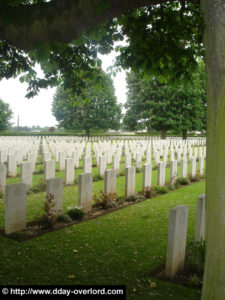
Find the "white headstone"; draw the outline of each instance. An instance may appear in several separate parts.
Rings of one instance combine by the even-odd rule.
[[[52,207],[52,211],[59,214],[62,212],[63,198],[63,179],[61,178],[53,178],[46,180],[46,201],[47,199],[51,199],[53,200],[54,206]]]
[[[170,180],[171,184],[174,184],[176,182],[177,178],[177,161],[175,160],[171,160],[170,165]]]
[[[93,178],[92,173],[81,173],[83,174],[79,174],[78,181],[78,195],[79,193],[78,200],[78,204],[84,208],[84,210],[88,212],[91,211],[92,207],[92,198],[93,182]]]
[[[66,170],[65,171],[65,181],[66,185],[73,185],[74,183],[74,162],[73,158],[66,158],[65,163],[66,161],[65,166]]]
[[[187,176],[187,160],[188,159],[185,158],[181,159],[180,163],[181,167],[181,177],[182,177],[186,178]]]
[[[45,182],[48,179],[54,178],[55,176],[55,162],[54,160],[50,160],[48,161],[44,161],[44,172]]]
[[[6,181],[6,165],[4,164],[0,164],[0,192],[5,193]]]
[[[164,186],[165,184],[165,176],[166,164],[165,162],[162,162],[158,163],[158,179],[157,184],[160,186]]]
[[[196,223],[195,230],[195,240],[198,241],[204,241],[205,239],[205,194],[201,194],[198,198],[197,205]]]
[[[109,170],[107,170],[105,171],[104,188],[104,192],[105,194],[109,194],[116,193],[116,177],[117,171],[113,169]]]
[[[204,174],[204,157],[200,156],[199,157],[199,174],[202,175]]]
[[[16,155],[12,154],[10,155],[8,155],[8,175],[11,177],[16,177],[17,173],[17,162]]]
[[[103,155],[99,157],[99,176],[102,178],[104,178],[106,167],[106,157]]]
[[[168,233],[167,255],[166,262],[166,277],[173,277],[179,270],[183,268],[184,263],[185,259],[186,245],[187,225],[188,219],[188,207],[183,205],[178,205],[170,210],[169,228]]]
[[[144,164],[143,167],[143,190],[147,187],[151,187],[152,183],[151,184],[152,178],[152,165],[150,164]]]
[[[191,160],[191,177],[195,177],[196,173],[196,157],[192,157]]]
[[[16,184],[11,184],[6,186],[6,195],[5,216],[5,232],[7,235],[21,230],[25,228],[26,226],[26,184],[22,183],[14,183]]]
[[[131,157],[130,153],[127,153],[125,156],[125,167],[127,167],[131,166]]]
[[[21,182],[26,184],[27,188],[31,187],[32,186],[33,172],[33,167],[32,163],[28,162],[25,162],[21,164]]]
[[[89,156],[85,156],[83,160],[83,172],[86,173],[91,173],[92,171],[92,158]]]
[[[126,170],[125,177],[125,197],[127,197],[135,195],[135,182],[136,172],[136,168],[134,166],[130,166],[125,169]]]
[[[60,151],[59,154],[59,171],[64,171],[65,169],[65,163],[66,155],[64,151]]]

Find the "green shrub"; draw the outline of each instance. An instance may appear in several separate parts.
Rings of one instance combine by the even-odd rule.
[[[103,180],[103,177],[97,174],[93,176],[93,181],[95,182],[96,181]]]
[[[168,187],[169,190],[172,191],[176,190],[177,188],[178,187],[174,184],[169,184]]]
[[[85,214],[85,213],[82,207],[69,207],[67,213],[72,220],[79,220],[83,218]]]
[[[168,188],[163,186],[155,186],[154,189],[157,194],[164,194],[168,193]]]
[[[195,175],[196,176],[192,176],[190,175],[189,177],[191,182],[196,182],[200,180],[201,179],[200,176],[201,178],[199,171],[197,171]]]
[[[121,176],[125,176],[125,169],[124,169],[120,171],[118,175],[118,177]]]
[[[28,190],[28,194],[32,193],[36,193],[43,192],[46,190],[46,185],[44,181],[44,179],[40,178],[40,180],[38,184],[34,186],[33,186]]]
[[[187,178],[181,177],[179,178],[177,178],[177,180],[178,184],[183,185],[188,185],[189,184],[189,180]]]
[[[197,176],[193,176],[195,177],[190,176],[190,181],[193,182],[197,182],[201,179]]]
[[[125,197],[125,201],[130,202],[135,202],[137,200],[137,196],[133,195],[134,196],[130,196],[126,198]]]
[[[197,287],[202,285],[202,279],[195,275],[194,275],[190,276],[190,277],[188,281],[188,284],[192,285],[190,286],[195,286]]]
[[[57,221],[63,223],[68,223],[72,222],[72,218],[67,214],[69,213],[63,213],[59,215],[58,214]]]
[[[117,200],[118,205],[123,205],[125,201],[125,199],[123,198],[121,198]]]

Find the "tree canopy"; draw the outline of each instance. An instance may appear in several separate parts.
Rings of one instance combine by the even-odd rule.
[[[187,135],[187,131],[206,129],[206,79],[204,66],[201,62],[196,72],[192,76],[192,80],[188,83],[181,83],[173,85],[168,85],[162,82],[161,83],[157,77],[144,77],[139,74],[132,72],[127,74],[128,92],[128,98],[125,106],[127,109],[124,119],[124,123],[128,129],[134,130],[146,128],[150,129],[152,128],[161,132],[163,137],[165,137],[166,132],[170,130],[183,134],[184,139]]]
[[[8,129],[11,125],[10,119],[12,118],[13,113],[11,109],[10,108],[9,104],[4,102],[4,101],[0,99],[0,131],[4,131]]]
[[[58,87],[53,100],[52,110],[53,114],[59,122],[59,126],[66,129],[85,130],[89,137],[91,129],[101,129],[105,130],[110,129],[120,129],[121,110],[121,106],[117,104],[113,84],[110,76],[105,74],[101,71],[102,75],[103,87],[102,89],[98,89],[89,82],[88,88],[84,91],[86,98],[81,101],[75,97],[69,90],[64,90],[63,86]]]
[[[177,79],[184,73],[187,78],[196,64],[196,58],[203,55],[202,36],[203,25],[198,1],[192,0],[185,1],[143,0],[138,1],[134,0],[125,1],[111,0],[81,0],[77,1],[67,0],[48,1],[36,0],[5,0],[0,2],[0,79],[20,75],[21,81],[25,81],[29,84],[27,96],[31,97],[37,94],[41,88],[58,85],[64,81],[65,88],[71,88],[79,95],[85,87],[86,79],[91,77],[94,83],[99,84],[99,78],[96,69],[101,63],[97,56],[97,52],[104,54],[109,53],[113,48],[113,43],[126,38],[127,45],[118,47],[118,56],[116,67],[140,69],[148,73],[161,75],[168,78],[169,73],[172,80]],[[38,78],[34,67],[36,63],[40,63],[45,76]]]

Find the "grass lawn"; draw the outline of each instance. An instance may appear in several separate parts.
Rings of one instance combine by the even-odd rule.
[[[201,181],[194,184],[163,195],[142,202],[92,220],[72,226],[20,243],[0,235],[0,285],[22,284],[77,285],[102,284],[107,285],[118,284],[127,285],[127,299],[150,299],[195,300],[200,299],[200,291],[169,282],[160,281],[149,277],[149,273],[165,261],[167,239],[169,210],[179,204],[189,205],[188,242],[193,239],[194,232],[197,197],[205,191],[205,181]],[[44,193],[28,195],[27,214],[28,221],[32,220],[41,215],[44,198]],[[64,208],[77,201],[77,186],[64,188]],[[0,227],[3,228],[4,208],[4,202],[0,199]],[[124,184],[124,177],[120,177],[117,182],[118,194],[123,192]],[[94,193],[98,192],[103,186],[103,181],[98,181],[94,186]],[[156,288],[150,288],[150,279],[158,284]],[[137,180],[137,185],[141,185],[141,180]],[[137,177],[142,175],[137,173]]]

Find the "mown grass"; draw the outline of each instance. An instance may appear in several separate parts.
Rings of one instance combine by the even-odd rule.
[[[167,239],[169,210],[176,205],[184,204],[189,206],[188,234],[187,238],[189,243],[193,238],[194,232],[197,197],[205,191],[205,182],[202,181],[167,194],[150,199],[89,221],[80,223],[21,243],[0,235],[0,284],[4,285],[21,284],[67,285],[102,284],[107,285],[118,284],[127,285],[127,299],[163,299],[182,300],[186,299],[196,300],[200,299],[200,291],[169,282],[160,281],[148,276],[151,272],[165,261]],[[28,220],[33,218],[43,203],[44,194],[40,193],[28,196]],[[68,206],[70,202],[76,201],[76,187],[67,187],[64,193],[64,207]],[[95,182],[94,189],[99,190],[103,185],[103,181]],[[116,186],[123,186],[124,177],[120,177]],[[157,288],[150,288],[150,280],[156,282]],[[1,224],[3,216],[2,204],[3,200],[0,200]]]

